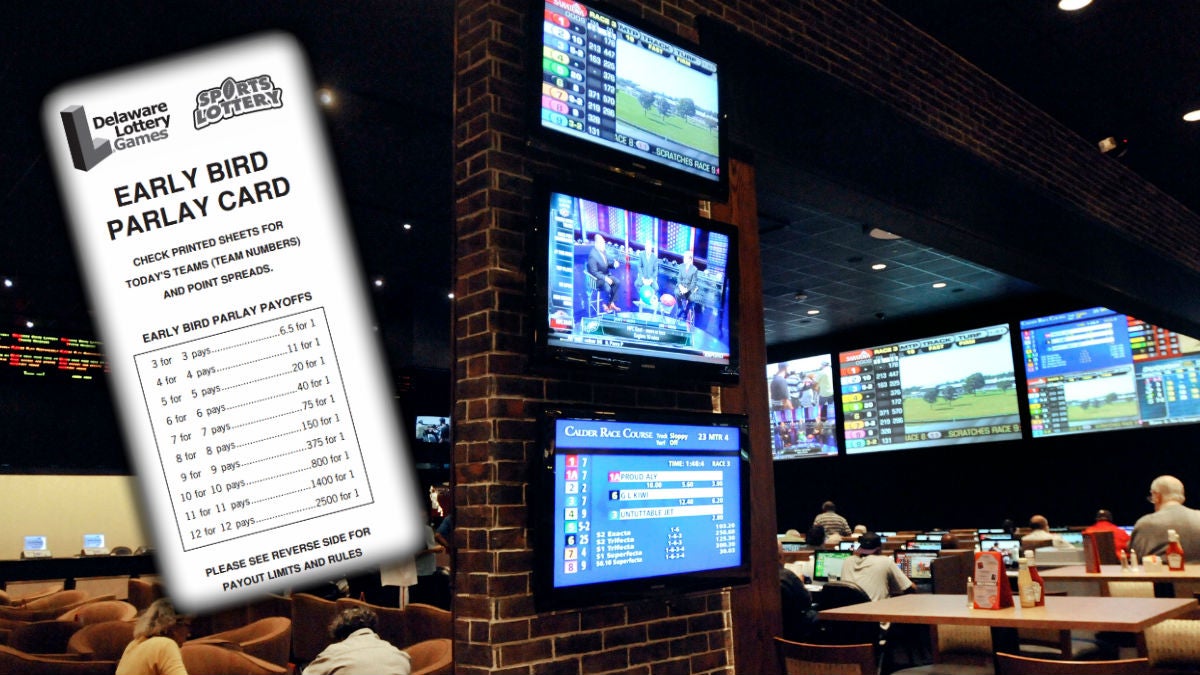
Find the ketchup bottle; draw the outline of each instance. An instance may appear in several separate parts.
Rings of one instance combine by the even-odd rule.
[[[1031,579],[1030,583],[1033,588],[1034,606],[1045,606],[1045,583],[1037,569],[1033,550],[1024,552],[1027,559],[1027,564]]]
[[[1165,554],[1168,569],[1171,571],[1183,571],[1185,567],[1184,552],[1180,543],[1177,531],[1173,529],[1167,529],[1168,542]]]

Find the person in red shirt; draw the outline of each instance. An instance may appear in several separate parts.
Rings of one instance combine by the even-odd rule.
[[[1113,523],[1113,517],[1110,511],[1103,509],[1099,509],[1095,515],[1096,523],[1083,530],[1084,534],[1103,531],[1112,531],[1116,550],[1128,550],[1130,535],[1124,530]]]

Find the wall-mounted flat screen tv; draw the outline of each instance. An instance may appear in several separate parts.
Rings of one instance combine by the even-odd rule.
[[[738,375],[737,322],[737,236],[733,227],[693,215],[670,214],[635,201],[629,195],[615,196],[557,186],[543,192],[540,210],[545,216],[540,234],[534,235],[545,247],[532,273],[536,285],[535,334],[541,356],[559,365],[583,365],[611,375],[642,375],[656,382],[736,382]]]
[[[841,393],[847,454],[978,442],[1020,439],[1022,435],[1016,386],[1013,348],[1008,324],[1003,324],[844,352],[839,355]]]
[[[534,484],[535,544],[535,601],[540,607],[553,608],[612,602],[723,587],[749,581],[749,428],[746,416],[611,409],[556,409],[547,409],[540,419],[541,459]]]
[[[1033,437],[1038,437],[1200,421],[1200,341],[1105,308],[1092,308],[1020,321]]]
[[[772,455],[775,460],[834,456],[838,454],[833,374],[831,366],[832,356],[826,354],[769,364],[766,371],[771,432]]]
[[[667,186],[719,197],[727,192],[723,113],[717,63],[699,53],[699,48],[666,31],[626,18],[599,3],[564,0],[547,0],[534,4],[534,70],[536,77],[537,136],[551,149],[578,159],[589,159]]]

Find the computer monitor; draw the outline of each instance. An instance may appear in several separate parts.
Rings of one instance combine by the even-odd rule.
[[[844,560],[854,554],[852,551],[835,551],[819,550],[814,553],[814,562],[813,579],[817,581],[827,581],[831,579],[840,579],[842,567]]]
[[[917,540],[911,541],[904,545],[903,549],[910,551],[929,551],[936,552],[941,550],[942,544],[940,538],[937,540]]]
[[[1014,568],[1018,565],[1017,561],[1021,556],[1021,544],[1020,540],[1013,538],[1007,539],[989,538],[981,542],[981,550],[985,552],[995,550],[1001,552],[1006,567]]]
[[[47,543],[47,537],[43,535],[26,535],[24,538],[24,547],[21,554],[21,558],[41,558],[50,557],[52,553],[48,550]]]
[[[83,540],[82,555],[108,555],[109,551],[105,544],[105,535],[101,533],[83,534]]]
[[[924,581],[932,579],[931,568],[932,561],[940,554],[936,551],[898,551],[894,552],[895,560],[901,571],[913,581]]]
[[[857,542],[852,540],[845,540],[838,543],[838,551],[854,551],[857,547]]]
[[[1075,547],[1079,548],[1083,547],[1083,533],[1078,531],[1068,531],[1060,534],[1063,541]]]

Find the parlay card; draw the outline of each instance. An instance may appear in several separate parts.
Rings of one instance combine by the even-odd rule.
[[[78,259],[104,346],[129,455],[138,475],[145,521],[153,533],[160,568],[176,603],[189,611],[206,610],[288,587],[335,579],[418,550],[422,544],[422,511],[413,468],[397,418],[366,292],[302,50],[290,35],[271,33],[66,85],[46,97],[42,116],[49,156],[56,171]]]

